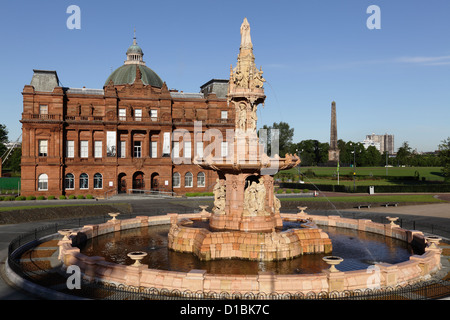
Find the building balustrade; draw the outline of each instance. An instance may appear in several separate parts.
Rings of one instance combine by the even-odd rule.
[[[115,120],[121,122],[129,122],[154,123],[154,124],[161,121],[161,117],[139,116],[135,117],[129,116],[118,116],[117,118],[109,120]],[[174,123],[192,123],[196,121],[200,121],[209,124],[234,124],[234,120],[229,118],[225,119],[214,119],[202,120],[187,118],[173,118],[172,121]],[[36,114],[22,113],[22,120],[46,120],[59,121],[63,119],[62,115],[58,114]],[[105,116],[87,116],[65,115],[64,118],[65,121],[103,121],[107,120]]]
[[[62,119],[61,115],[59,114],[38,114],[22,113],[22,119],[25,120],[54,120],[58,121]]]

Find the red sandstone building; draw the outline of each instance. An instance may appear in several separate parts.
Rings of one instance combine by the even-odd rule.
[[[217,129],[226,137],[226,129],[234,129],[234,110],[227,103],[226,95],[228,86],[228,80],[212,80],[203,85],[199,93],[187,93],[170,90],[157,74],[145,65],[142,49],[138,46],[135,39],[127,51],[127,60],[108,77],[102,89],[73,88],[61,87],[56,71],[35,70],[30,85],[25,85],[23,90],[21,186],[23,195],[91,195],[103,197],[118,193],[140,192],[151,190],[181,194],[188,192],[204,192],[212,190],[218,175],[213,171],[205,170],[191,163],[194,157],[200,156],[211,141],[204,140],[202,136],[207,129]],[[179,139],[174,137],[173,133],[184,129],[185,135]],[[220,145],[213,152],[227,153],[226,146]],[[194,131],[194,123],[201,124],[202,131]]]

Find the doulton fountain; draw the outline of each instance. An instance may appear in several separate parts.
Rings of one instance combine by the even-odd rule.
[[[235,108],[235,129],[231,151],[225,159],[212,154],[193,160],[197,165],[217,172],[218,178],[214,190],[214,204],[212,210],[207,211],[208,206],[199,206],[204,210],[199,213],[185,214],[168,213],[164,215],[143,216],[122,220],[113,218],[106,223],[95,225],[87,225],[77,230],[60,230],[64,238],[59,241],[59,256],[64,268],[73,265],[79,266],[85,279],[100,279],[105,282],[121,284],[132,287],[210,293],[224,292],[257,293],[294,293],[327,292],[373,288],[374,282],[376,286],[392,286],[411,283],[426,279],[441,269],[441,249],[435,245],[441,238],[425,237],[421,231],[404,229],[394,223],[396,218],[389,218],[390,223],[386,224],[373,222],[367,219],[350,219],[337,215],[311,215],[304,212],[302,206],[297,214],[280,213],[281,204],[274,193],[274,175],[277,171],[294,167],[300,163],[299,156],[288,154],[282,159],[277,155],[270,157],[265,153],[256,131],[257,107],[265,102],[263,71],[256,68],[248,20],[244,19],[241,29],[241,43],[236,68],[231,67],[228,94],[228,104]],[[208,273],[205,266],[226,259],[248,263],[266,265],[301,260],[307,257],[317,257],[331,268],[325,270],[319,265],[315,273],[301,274],[291,272],[275,274],[274,269],[264,268],[250,274],[220,273]],[[380,236],[387,245],[377,240],[370,244],[372,248],[387,252],[378,262],[362,263],[366,268],[341,271],[335,266],[346,260],[355,264],[370,241],[365,245],[354,239],[374,238]],[[403,245],[421,247],[417,254],[404,253],[400,256],[394,248],[397,240]],[[163,250],[180,257],[169,261],[167,266],[152,266],[164,259]],[[335,237],[333,229],[344,229],[351,236],[344,236],[349,246],[342,246],[342,236]],[[143,240],[153,227],[168,228],[148,240]],[[196,261],[181,270],[176,267],[177,262],[191,259]],[[99,237],[104,235],[104,250],[95,248],[101,242]],[[127,256],[120,262],[110,258],[123,255]],[[133,265],[124,265],[126,259],[135,260]],[[125,234],[129,231],[137,235],[130,238]],[[326,226],[326,233],[317,226]],[[192,268],[199,261],[200,269]],[[158,250],[156,243],[165,244]],[[98,238],[95,244],[90,239]]]
[[[254,260],[277,260],[293,258],[304,253],[331,252],[331,242],[327,234],[318,229],[311,221],[303,220],[301,227],[280,232],[283,224],[280,214],[280,202],[274,193],[274,175],[277,171],[294,167],[300,163],[300,158],[296,155],[287,154],[285,158],[281,158],[277,155],[270,157],[266,154],[257,134],[257,107],[265,101],[263,70],[256,67],[248,20],[244,19],[241,28],[241,43],[236,68],[231,67],[227,99],[230,106],[235,108],[235,125],[234,140],[228,143],[232,146],[231,151],[225,159],[211,154],[193,161],[202,168],[216,171],[219,177],[214,188],[214,206],[210,214],[205,212],[204,218],[209,221],[210,230],[190,227],[186,220],[178,222],[178,217],[174,214],[169,235],[169,249],[182,252],[192,252],[203,260],[234,258]]]

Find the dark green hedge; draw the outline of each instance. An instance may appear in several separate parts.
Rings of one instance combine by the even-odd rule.
[[[410,193],[419,192],[450,192],[450,184],[429,184],[425,185],[374,185],[374,193],[395,193],[412,192]],[[356,186],[356,190],[354,190],[353,186],[336,185],[322,184],[311,184],[289,183],[283,182],[279,184],[280,188],[293,189],[304,189],[324,191],[333,192],[365,193],[369,193],[369,186]]]

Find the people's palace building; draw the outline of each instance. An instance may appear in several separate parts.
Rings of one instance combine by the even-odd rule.
[[[145,65],[142,50],[134,40],[127,52],[127,60],[108,77],[102,89],[73,88],[61,86],[56,71],[35,70],[30,85],[25,85],[23,91],[21,184],[21,195],[92,195],[98,197],[108,197],[117,193],[145,192],[152,191],[182,194],[189,192],[211,192],[218,175],[213,171],[205,170],[192,163],[195,157],[202,157],[205,148],[215,141],[215,137],[204,137],[205,131],[220,132],[224,138],[214,149],[213,154],[228,152],[225,139],[227,129],[235,129],[234,108],[228,106],[226,97],[229,80],[212,80],[202,85],[199,93],[187,93],[170,90],[157,74]]]

